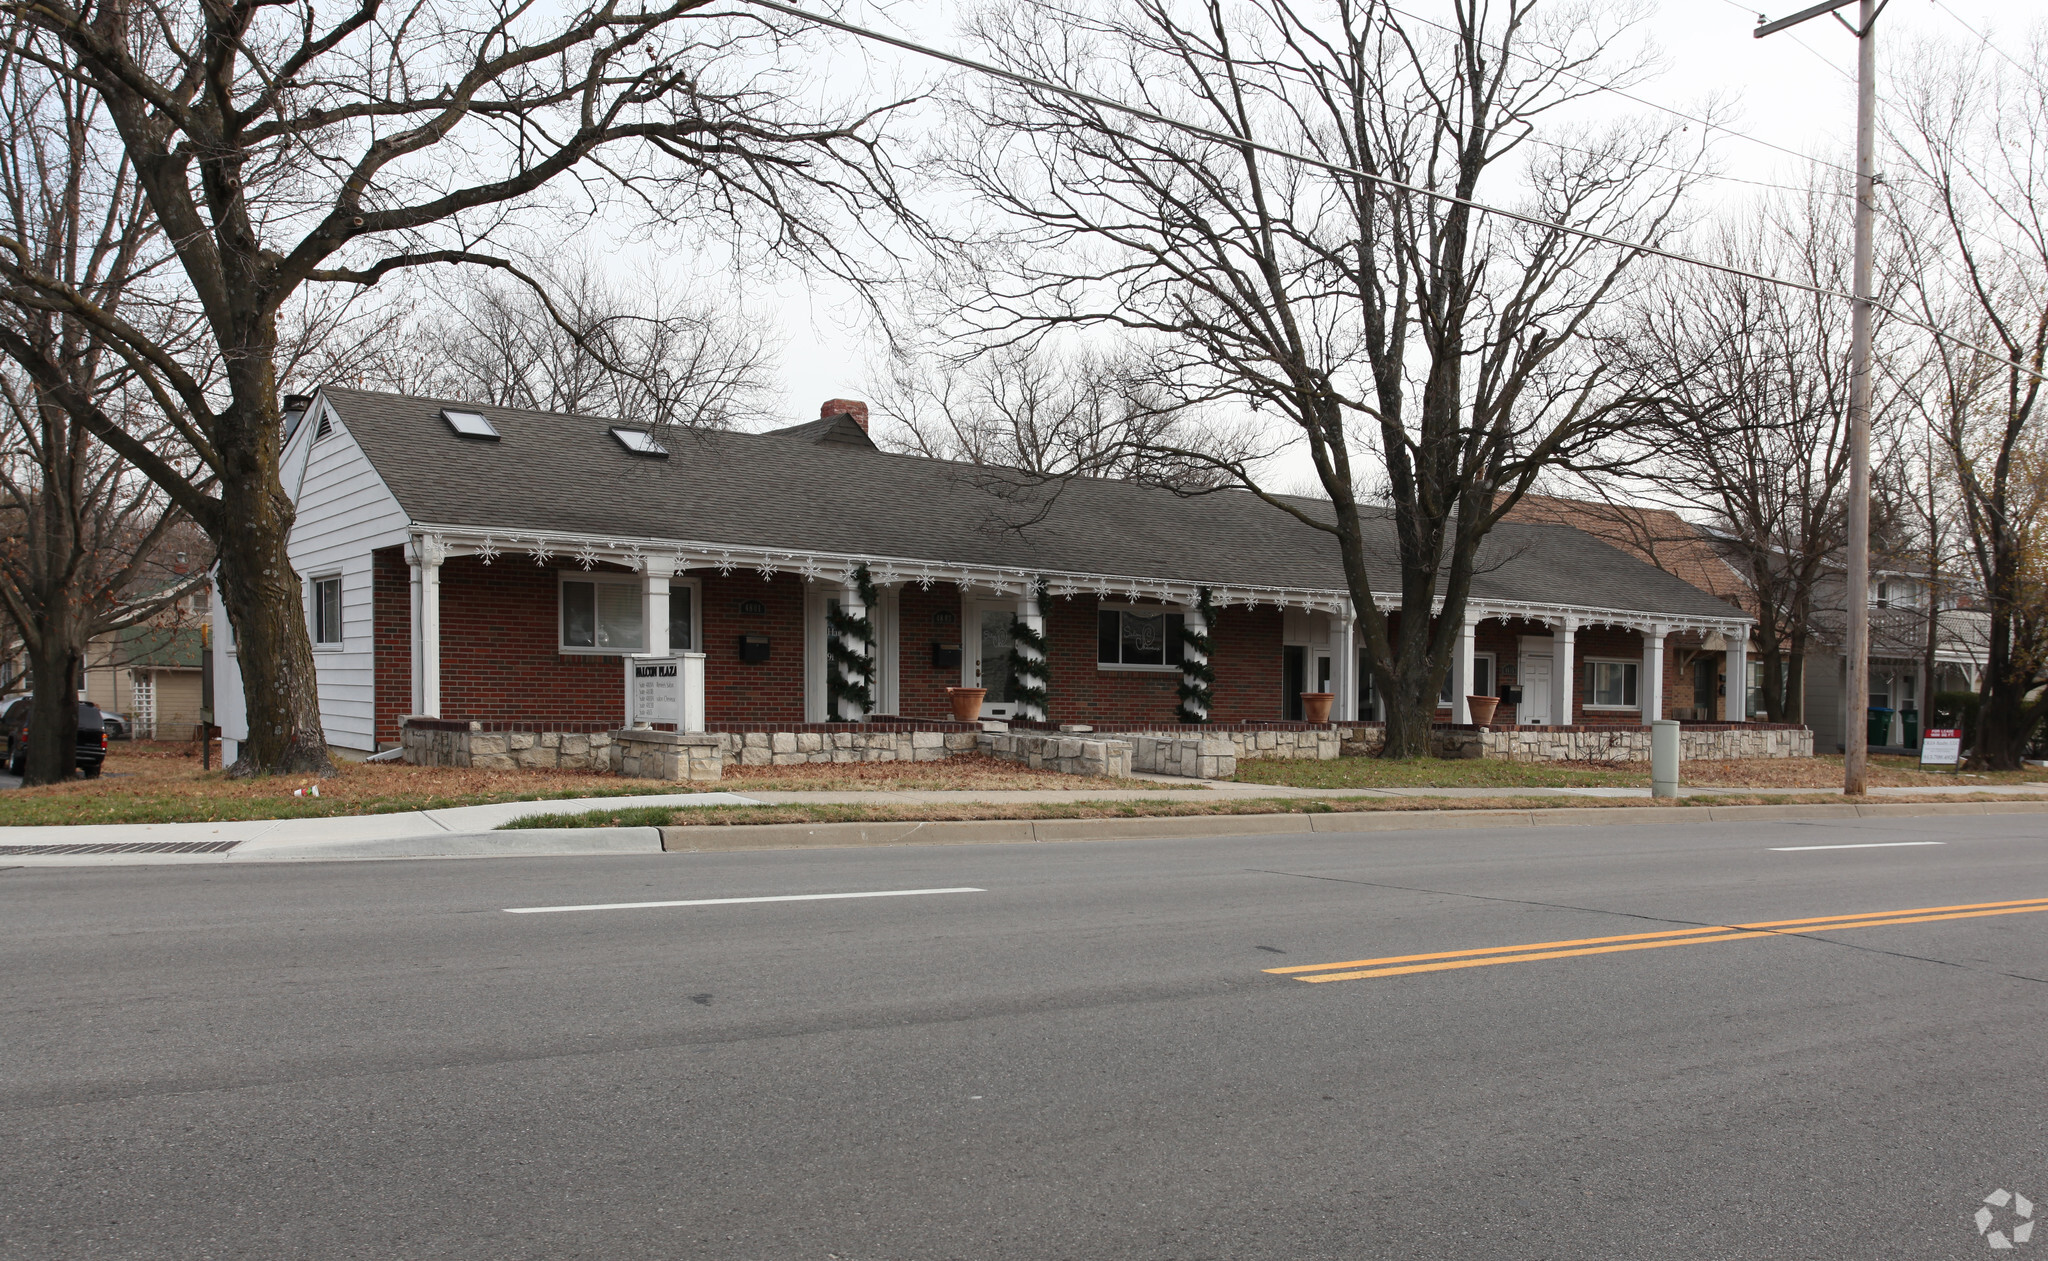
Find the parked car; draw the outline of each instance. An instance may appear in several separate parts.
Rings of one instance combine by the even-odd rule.
[[[102,710],[101,715],[105,732],[109,740],[120,740],[132,738],[132,724],[127,715]]]
[[[79,702],[75,765],[87,779],[100,775],[107,749],[107,735],[101,710],[90,702]],[[0,718],[0,735],[4,735],[7,770],[19,776],[24,771],[27,752],[31,699],[24,697],[11,704]]]

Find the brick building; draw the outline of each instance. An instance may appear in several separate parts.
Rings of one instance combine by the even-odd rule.
[[[716,725],[816,723],[829,719],[833,610],[867,616],[872,638],[869,717],[948,718],[950,687],[985,687],[984,717],[1124,726],[1175,722],[1188,661],[1181,628],[1209,622],[1212,721],[1298,720],[1302,693],[1334,692],[1336,719],[1373,719],[1378,711],[1331,537],[1242,492],[1184,495],[1100,478],[1042,481],[1015,472],[880,452],[866,435],[864,407],[835,400],[820,420],[767,434],[637,430],[612,421],[330,388],[289,408],[284,474],[299,509],[290,546],[305,588],[328,738],[341,751],[391,747],[407,715],[591,731],[625,722],[625,664],[642,657],[701,653],[701,720]],[[1633,724],[1691,707],[1687,664],[1710,638],[1737,664],[1750,619],[1726,602],[1571,525],[1505,522],[1489,536],[1445,688],[1443,720],[1468,722],[1467,695],[1503,696],[1502,721],[1528,725]],[[216,634],[220,722],[230,742],[247,733],[226,626]],[[1010,677],[1016,626],[1043,640],[1044,708]],[[1371,521],[1368,543],[1393,578],[1391,522]]]

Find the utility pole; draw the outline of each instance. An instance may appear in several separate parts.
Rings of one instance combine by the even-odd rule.
[[[1847,605],[1845,715],[1845,795],[1860,796],[1867,794],[1869,673],[1869,634],[1870,416],[1872,401],[1872,363],[1876,70],[1875,20],[1888,0],[1826,0],[1790,16],[1760,23],[1753,34],[1759,39],[1817,17],[1833,15],[1859,40],[1856,193],[1854,237],[1851,392],[1849,415],[1851,465],[1845,591]],[[1837,11],[1853,3],[1860,4],[1859,23],[1852,27]]]

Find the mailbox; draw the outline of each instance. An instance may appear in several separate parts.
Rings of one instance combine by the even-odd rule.
[[[744,634],[739,636],[738,646],[739,659],[743,662],[755,663],[768,661],[770,657],[770,640],[768,636],[755,634]]]
[[[962,649],[959,643],[947,643],[935,641],[932,646],[932,661],[935,669],[958,669],[962,661]]]

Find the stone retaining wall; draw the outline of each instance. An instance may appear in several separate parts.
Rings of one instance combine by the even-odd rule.
[[[585,732],[490,730],[491,724],[456,720],[407,718],[399,727],[403,761],[414,765],[495,769],[552,769],[601,770],[613,767],[613,735],[606,731]]]
[[[1612,726],[1475,728],[1438,726],[1431,731],[1432,754],[1444,758],[1491,758],[1513,761],[1567,761],[1617,764],[1650,760],[1650,733],[1648,726]],[[1680,726],[1680,761],[1704,761],[1809,757],[1813,755],[1813,734],[1809,728],[1782,724],[1706,724]],[[1376,755],[1384,744],[1384,725],[1369,723],[1344,736],[1343,752],[1347,757]]]
[[[997,758],[1062,773],[1120,778],[1130,777],[1133,769],[1133,745],[1129,739],[1077,734],[1013,732],[984,732],[979,736],[978,749]]]
[[[982,733],[972,730],[865,730],[853,731],[716,732],[728,762],[751,766],[838,762],[934,761],[974,750]]]

